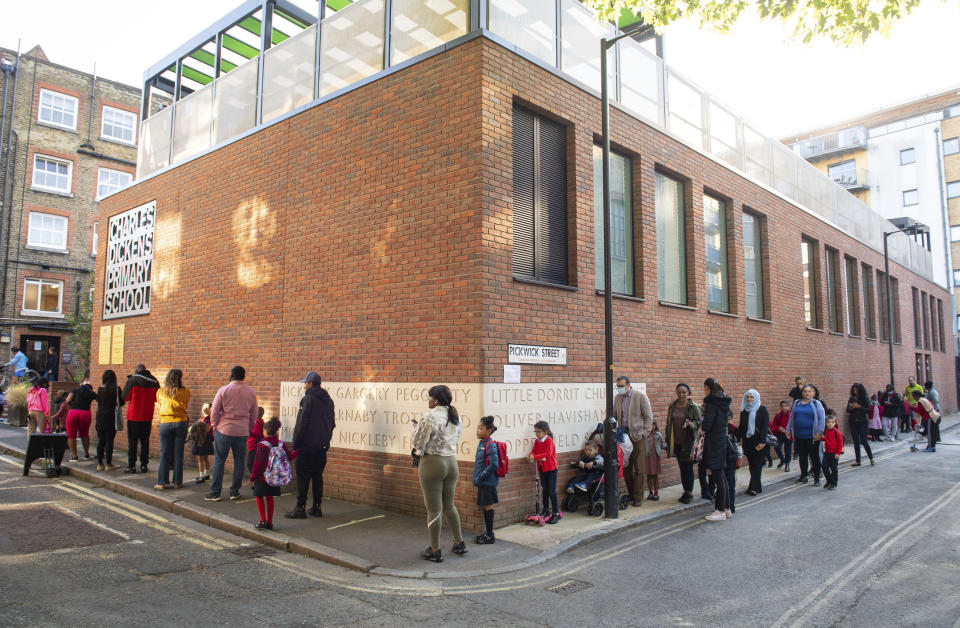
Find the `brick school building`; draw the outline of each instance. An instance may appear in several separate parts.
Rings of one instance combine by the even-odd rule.
[[[141,361],[161,380],[169,368],[180,368],[192,393],[192,415],[227,381],[231,365],[242,364],[266,411],[292,430],[304,372],[317,370],[337,405],[337,428],[325,476],[326,495],[414,514],[423,513],[422,495],[409,456],[412,421],[427,409],[426,389],[447,383],[464,418],[457,503],[467,527],[481,528],[471,480],[478,417],[493,413],[511,455],[511,472],[501,483],[497,524],[515,521],[534,506],[533,467],[527,461],[536,420],[548,420],[557,438],[563,487],[572,471],[567,468],[605,412],[601,239],[598,225],[600,109],[596,52],[574,46],[597,24],[566,19],[555,35],[564,56],[531,35],[523,16],[506,21],[499,2],[462,2],[463,28],[451,32],[411,14],[443,43],[426,49],[404,48],[397,20],[387,20],[388,51],[367,75],[338,87],[334,24],[374,5],[369,0],[325,16],[316,25],[251,59],[263,80],[255,82],[253,125],[223,139],[217,132],[218,116],[233,115],[217,97],[231,94],[240,64],[185,93],[188,73],[175,78],[177,104],[144,119],[137,182],[102,200],[94,298],[94,381],[109,367],[122,379]],[[616,102],[611,111],[615,370],[646,391],[662,428],[677,382],[688,382],[698,399],[705,377],[718,377],[736,403],[747,388],[756,388],[772,415],[799,373],[818,386],[826,405],[842,409],[853,381],[878,391],[888,380],[886,294],[879,234],[897,229],[787,158],[792,158],[662,65],[641,43],[626,39],[617,51]],[[956,408],[950,293],[930,280],[929,254],[906,236],[891,236],[896,379],[901,391],[909,374],[937,381],[944,409]],[[313,96],[267,120],[270,78],[271,57],[312,40],[320,68],[303,73]],[[168,87],[169,57],[148,74],[148,88]],[[654,69],[653,87],[633,83],[642,62]],[[182,69],[195,43],[210,41],[209,33],[173,54]],[[664,486],[680,481],[674,462],[664,464]],[[583,16],[580,4],[561,2],[565,15]],[[680,105],[692,92],[699,117]]]

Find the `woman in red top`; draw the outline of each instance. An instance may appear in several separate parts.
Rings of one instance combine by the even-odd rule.
[[[277,418],[273,416],[264,426],[264,437],[256,446],[254,453],[250,481],[253,486],[260,521],[255,527],[259,529],[273,530],[272,519],[274,507],[274,502],[273,498],[281,495],[281,487],[268,485],[265,480],[264,474],[267,469],[271,448],[281,445],[278,435],[281,424]],[[282,445],[291,463],[296,456],[296,452],[290,452],[285,444]]]
[[[824,445],[822,468],[824,475],[825,484],[824,488],[831,490],[836,489],[838,477],[838,460],[844,449],[844,442],[843,435],[837,427],[836,415],[831,412],[826,415],[825,422],[825,430],[822,438]]]
[[[558,467],[556,449],[548,423],[544,421],[539,421],[533,426],[536,438],[533,448],[527,459],[532,462],[536,462],[544,495],[544,510],[542,516],[547,514],[546,505],[547,497],[551,500],[551,515],[546,523],[553,524],[557,523],[562,515],[559,510],[556,489]]]
[[[791,405],[789,401],[781,401],[779,411],[772,420],[769,427],[770,433],[776,437],[778,442],[775,449],[780,461],[776,468],[783,468],[784,472],[790,472],[790,462],[792,458],[792,438],[790,434],[787,430],[790,416]]]

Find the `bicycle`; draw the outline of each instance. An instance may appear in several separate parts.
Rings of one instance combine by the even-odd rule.
[[[5,393],[9,388],[12,382],[11,367],[6,367],[0,377],[0,391]],[[26,369],[23,376],[19,378],[19,383],[26,383],[31,385],[41,377],[40,373],[32,369]]]

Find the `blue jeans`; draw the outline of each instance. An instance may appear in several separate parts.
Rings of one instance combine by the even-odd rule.
[[[215,455],[212,469],[210,493],[216,495],[221,493],[224,470],[226,459],[232,449],[233,455],[233,476],[230,491],[231,495],[239,494],[239,490],[241,486],[245,469],[246,444],[247,436],[227,436],[215,430],[214,435],[214,451]]]
[[[164,485],[168,484],[171,468],[173,472],[173,483],[177,485],[182,484],[183,474],[184,446],[188,429],[187,421],[172,423],[161,423],[159,427],[159,436],[161,447],[161,456],[158,469],[157,484]]]
[[[783,463],[789,465],[792,458],[793,441],[788,438],[787,436],[782,433],[778,433],[777,436],[778,443],[777,450],[778,455]],[[782,449],[783,454],[780,453]]]

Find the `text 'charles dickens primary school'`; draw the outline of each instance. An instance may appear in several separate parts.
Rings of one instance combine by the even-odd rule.
[[[158,63],[145,75],[145,88],[172,92],[176,104],[160,111],[142,110],[137,182],[101,202],[101,223],[110,227],[97,258],[94,312],[95,378],[110,367],[121,377],[142,361],[156,374],[180,367],[192,392],[191,413],[210,400],[234,364],[242,364],[267,413],[293,427],[304,371],[317,370],[336,405],[337,426],[325,478],[327,495],[422,514],[423,503],[410,455],[411,421],[427,410],[426,392],[432,384],[449,384],[464,421],[458,501],[468,527],[481,528],[470,484],[477,418],[493,413],[513,460],[500,489],[499,523],[513,521],[533,507],[533,467],[526,462],[536,420],[549,421],[561,456],[561,473],[604,414],[602,239],[598,221],[600,104],[599,38],[611,33],[575,0],[518,3],[501,0],[454,0],[438,3],[362,0],[312,17],[283,3],[248,2]],[[828,405],[841,408],[855,380],[875,392],[888,380],[886,302],[881,235],[895,227],[664,65],[647,43],[626,38],[611,51],[612,240],[616,373],[628,375],[649,397],[661,426],[678,381],[696,387],[708,376],[718,377],[735,398],[751,387],[773,409],[800,373],[817,386]],[[898,382],[912,374],[939,382],[943,409],[955,409],[950,294],[931,280],[930,254],[906,235],[890,237],[894,348]],[[922,321],[913,315],[914,293],[930,300]],[[676,466],[668,462],[663,484],[678,482]],[[916,348],[914,331],[919,324],[929,340]],[[269,27],[252,38],[249,18]]]

